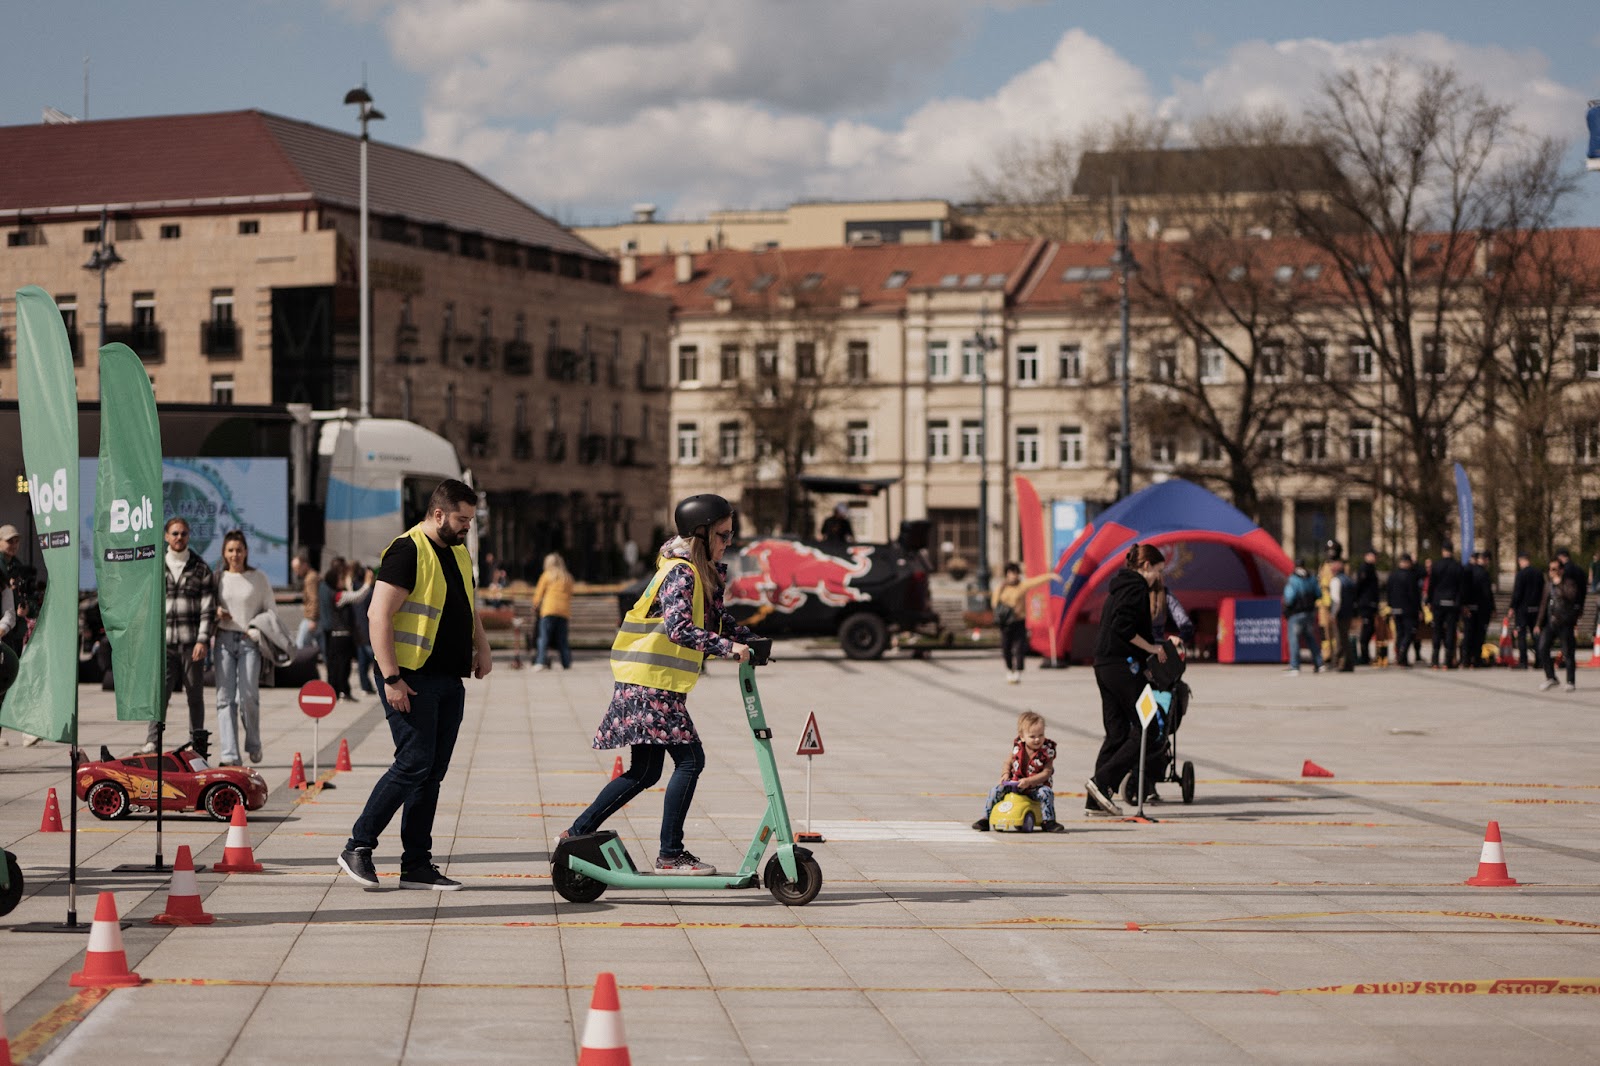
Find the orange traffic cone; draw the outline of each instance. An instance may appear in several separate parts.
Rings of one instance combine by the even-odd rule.
[[[215,919],[213,915],[204,911],[199,894],[195,870],[189,845],[180,845],[174,862],[168,900],[164,911],[152,919],[152,924],[192,926],[212,924]]]
[[[288,784],[289,789],[305,789],[307,785],[301,754],[297,751],[294,756]]]
[[[99,894],[94,919],[89,934],[84,969],[70,977],[69,985],[73,987],[116,988],[138,986],[141,982],[140,975],[129,971],[121,934],[121,925],[112,891],[103,891]]]
[[[1514,627],[1511,616],[1507,616],[1502,625],[1502,631],[1498,647],[1498,657],[1499,665],[1506,667],[1515,667],[1515,649],[1512,635]]]
[[[1331,778],[1335,776],[1333,772],[1321,767],[1312,761],[1306,760],[1303,765],[1301,773],[1301,777],[1322,777]]]
[[[613,767],[609,779],[614,780],[619,777],[624,773],[624,769],[620,754],[615,759]]]
[[[341,738],[340,745],[336,761],[335,770],[339,772],[351,771],[353,767],[351,762],[347,739]]]
[[[3,1004],[0,1004],[0,1066],[12,1066],[9,1041],[7,1037],[4,1019]]]
[[[1600,668],[1600,625],[1597,625],[1593,644],[1591,657],[1585,665],[1594,668]]]
[[[52,787],[48,790],[46,802],[40,826],[40,832],[60,832],[64,831],[56,790]]]
[[[224,860],[212,866],[214,872],[230,873],[259,872],[263,870],[263,865],[255,861],[251,845],[244,803],[239,803],[234,806],[225,846]]]
[[[1477,874],[1463,883],[1467,885],[1483,887],[1497,887],[1514,886],[1519,883],[1509,876],[1504,857],[1499,826],[1497,821],[1490,821],[1487,826],[1486,835],[1482,846]]]
[[[631,1066],[617,992],[614,974],[603,972],[598,975],[584,1029],[577,1066]]]

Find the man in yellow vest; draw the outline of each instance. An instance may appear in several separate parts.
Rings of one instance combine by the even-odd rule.
[[[380,835],[397,812],[401,812],[401,889],[456,891],[462,884],[444,875],[432,861],[432,828],[441,782],[446,773],[463,718],[465,675],[484,678],[491,669],[490,647],[474,608],[471,560],[464,542],[477,510],[478,496],[472,488],[457,480],[445,480],[432,493],[425,519],[387,547],[379,565],[368,615],[373,652],[384,683],[380,695],[396,749],[394,762],[375,786],[337,863],[354,881],[371,888],[380,885],[371,856]]]

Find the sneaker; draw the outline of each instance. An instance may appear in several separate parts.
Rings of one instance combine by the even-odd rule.
[[[985,832],[990,830],[989,819],[986,817],[975,821],[971,824],[971,828],[976,831]]]
[[[1564,691],[1569,692],[1576,692],[1576,685],[1573,683],[1569,683],[1564,686]]]
[[[1298,668],[1292,667],[1285,670],[1285,673],[1289,675],[1297,675],[1301,672]]]
[[[29,736],[23,743],[23,747],[32,747],[37,745],[42,742],[42,738],[38,736]],[[151,750],[153,753],[154,749],[152,746]]]
[[[1050,833],[1063,833],[1066,831],[1064,826],[1058,821],[1054,820],[1046,820],[1041,827],[1042,831]]]
[[[337,861],[341,869],[352,879],[358,883],[368,887],[378,887],[380,883],[372,859],[372,853],[370,848],[359,847],[342,851]]]
[[[447,877],[441,873],[437,865],[431,864],[415,870],[402,872],[399,881],[399,888],[406,889],[444,891],[454,891],[463,888],[462,883]]]
[[[1540,691],[1547,691],[1557,686],[1559,682],[1553,678],[1548,678],[1541,682],[1539,687]]]
[[[1120,806],[1112,799],[1106,796],[1091,778],[1085,785],[1087,794],[1097,807],[1104,813],[1121,816],[1123,812]]]
[[[548,665],[535,663],[530,669],[535,672],[545,671],[549,669]]]
[[[156,752],[158,746],[153,742],[147,742],[140,748],[140,752],[146,754],[151,754]]]
[[[263,759],[263,752],[259,749],[247,751],[249,759],[252,764],[260,764]]]
[[[1321,665],[1314,666],[1314,674],[1319,674],[1324,673],[1325,667]]]
[[[658,856],[654,866],[655,873],[661,874],[692,875],[696,876],[716,874],[715,867],[702,861],[687,851],[685,851],[676,856]]]
[[[1164,802],[1162,798],[1157,791],[1152,788],[1147,792],[1143,801],[1147,804],[1159,804]]]

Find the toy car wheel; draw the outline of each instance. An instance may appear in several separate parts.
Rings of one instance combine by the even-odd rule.
[[[231,821],[233,811],[235,807],[246,803],[246,798],[242,790],[236,785],[224,783],[212,786],[205,794],[202,800],[202,807],[214,820],[225,822]]]
[[[1022,832],[1031,833],[1035,827],[1035,821],[1033,813],[1029,811],[1022,817],[1021,828]]]
[[[128,794],[122,786],[110,781],[99,781],[89,788],[85,798],[89,810],[96,817],[103,820],[111,820],[127,817],[130,811]]]
[[[15,856],[8,852],[4,852],[4,860],[6,865],[7,883],[5,888],[0,890],[0,916],[10,913],[22,898],[24,886],[22,872]]]
[[[607,885],[603,882],[572,870],[564,865],[558,864],[552,867],[552,881],[557,893],[569,902],[580,903],[592,902],[601,896]]]
[[[1183,804],[1189,804],[1193,801],[1195,786],[1195,779],[1193,763],[1186,761],[1183,765],[1180,777],[1180,785]]]
[[[838,635],[841,647],[848,658],[854,660],[875,660],[882,657],[889,644],[889,636],[887,624],[881,617],[868,611],[859,611],[846,618],[839,628]]]
[[[764,873],[764,883],[775,899],[788,906],[800,906],[811,902],[817,895],[822,885],[822,877],[820,866],[807,849],[794,848],[798,878],[794,882],[788,879],[777,856],[773,856],[767,863]]]

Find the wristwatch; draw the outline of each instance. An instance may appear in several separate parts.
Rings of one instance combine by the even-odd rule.
[[[386,687],[387,686],[395,685],[401,682],[402,678],[400,674],[395,674],[395,675],[381,678]]]

